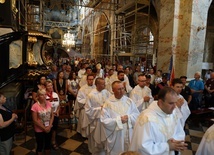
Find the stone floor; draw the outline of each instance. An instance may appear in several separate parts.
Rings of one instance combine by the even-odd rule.
[[[58,128],[57,140],[59,147],[60,148],[56,151],[57,150],[51,150],[51,154],[54,155],[90,155],[90,154],[89,150],[88,152],[87,139],[82,137],[80,134],[75,131],[75,124],[69,125],[66,122],[65,124],[61,123],[59,129]],[[203,135],[207,128],[208,128],[206,124],[202,125],[200,124],[199,126],[195,125],[189,121],[188,122],[185,126],[186,138],[186,143],[188,143],[188,150],[183,151],[181,155],[194,155],[197,149]],[[31,126],[28,126],[27,139],[25,143],[23,137],[24,136],[15,136],[14,144],[12,150],[12,155],[31,155],[35,154],[35,149],[36,145],[35,141],[34,132]]]

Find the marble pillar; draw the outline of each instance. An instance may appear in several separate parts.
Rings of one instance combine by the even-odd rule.
[[[193,0],[192,5],[192,21],[190,27],[191,27],[189,43],[187,69],[187,76],[189,77],[193,77],[194,73],[197,71],[201,71],[202,69],[203,55],[205,47],[205,38],[206,34],[207,20],[208,12],[210,5],[212,1],[210,0],[202,0],[204,1],[198,0]]]
[[[174,12],[174,8],[175,2],[172,0],[159,0],[162,2],[160,2],[158,7],[160,8],[159,11],[161,11],[157,14],[159,14],[159,31],[158,46],[157,61],[157,65],[158,69],[162,69],[164,73],[165,72],[168,72],[169,65],[171,54],[172,56],[172,44],[173,34]]]
[[[175,70],[175,75],[176,77],[180,77],[182,75],[186,75],[189,77],[188,73],[187,64],[189,60],[190,56],[189,54],[189,50],[191,35],[191,30],[193,27],[191,26],[192,20],[192,0],[187,1],[183,0],[176,0],[175,6],[174,23],[174,32],[177,31],[174,34],[172,46],[173,46],[173,54],[174,62],[173,62]],[[190,74],[192,76],[195,74],[193,73],[192,75]]]
[[[207,17],[208,10],[211,2],[210,0],[202,0],[204,1],[196,0],[187,0],[189,1],[183,0],[161,0],[160,6],[160,10],[159,15],[160,13],[159,26],[159,37],[158,52],[157,57],[158,69],[162,69],[164,72],[168,72],[169,64],[171,56],[173,56],[173,61],[175,72],[175,77],[178,77],[182,75],[187,75],[188,78],[193,78],[195,71],[201,71],[202,67],[204,48],[206,31]]]

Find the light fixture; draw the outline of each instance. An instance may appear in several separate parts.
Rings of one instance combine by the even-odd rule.
[[[64,34],[62,42],[62,47],[65,47],[69,53],[70,49],[70,48],[75,46],[75,35],[73,33],[72,34],[70,30],[68,30],[67,33]]]
[[[5,0],[0,0],[0,3],[5,3]]]

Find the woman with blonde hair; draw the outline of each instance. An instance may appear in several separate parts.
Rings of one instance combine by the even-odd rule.
[[[53,120],[53,113],[52,106],[50,102],[46,100],[46,91],[43,89],[39,89],[37,92],[38,101],[34,104],[33,105],[31,109],[32,113],[32,117],[34,125],[35,134],[37,146],[36,151],[37,155],[42,155],[43,147],[45,151],[45,155],[49,155],[50,154],[51,144],[51,131]]]

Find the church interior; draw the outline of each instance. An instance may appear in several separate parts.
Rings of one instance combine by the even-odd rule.
[[[59,68],[66,63],[77,65],[81,61],[86,61],[91,63],[100,62],[103,64],[108,61],[112,64],[134,65],[140,63],[142,67],[141,71],[147,72],[151,67],[155,70],[162,70],[163,73],[171,74],[173,69],[173,77],[187,76],[187,82],[193,79],[196,72],[200,72],[203,80],[207,71],[213,69],[214,49],[214,1],[210,0],[117,0],[0,0],[0,92],[3,92],[7,100],[5,104],[12,110],[16,111],[20,119],[20,126],[24,125],[24,129],[22,134],[19,133],[15,134],[11,153],[13,155],[28,155],[35,154],[36,145],[31,114],[32,98],[30,94],[40,75],[49,75],[52,70],[53,64]],[[77,120],[72,112],[73,106],[62,105],[67,111],[62,113],[56,138],[59,149],[56,150],[52,149],[50,154],[57,155],[87,155],[91,154],[88,149],[88,140],[76,132]],[[191,120],[187,120],[184,130],[186,134],[185,140],[189,148],[181,153],[183,155],[194,155],[205,132],[212,124],[213,111],[209,110],[199,113],[191,113]]]

